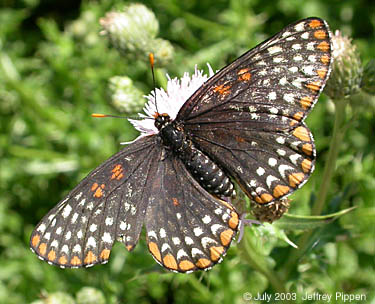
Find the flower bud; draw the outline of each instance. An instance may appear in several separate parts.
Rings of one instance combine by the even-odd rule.
[[[355,46],[351,43],[351,39],[343,35],[337,30],[335,34],[332,38],[332,54],[333,58],[332,71],[329,79],[325,88],[325,93],[334,100],[336,100],[349,97],[359,92],[361,86],[362,72],[363,74],[360,58]]]
[[[375,95],[375,60],[373,59],[367,63],[367,64],[364,69],[362,81],[362,83],[361,85],[363,90],[369,94],[374,95]]]
[[[281,218],[284,213],[288,211],[290,204],[289,205],[290,200],[288,198],[279,200],[267,205],[263,205],[255,203],[256,202],[251,201],[251,211],[255,218],[261,222],[267,222],[271,223]]]
[[[101,34],[107,35],[115,48],[123,55],[131,59],[137,58],[148,62],[148,57],[150,52],[153,52],[159,67],[166,64],[172,58],[173,48],[169,42],[161,39],[155,39],[159,29],[158,21],[152,11],[142,4],[132,4],[125,7],[125,9],[121,12],[108,12],[105,17],[100,19],[100,23],[104,29]]]
[[[131,113],[136,113],[141,111],[143,106],[144,106],[144,102],[143,93],[133,85],[133,81],[129,77],[123,76],[113,76],[109,81],[109,87],[111,94],[112,103],[120,112]]]

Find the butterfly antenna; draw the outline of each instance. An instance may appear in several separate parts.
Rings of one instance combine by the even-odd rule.
[[[106,117],[117,118],[129,119],[138,120],[148,119],[152,119],[154,118],[146,117],[131,117],[123,116],[111,115],[95,113],[92,113],[91,116],[95,118],[108,118]]]
[[[153,83],[154,99],[155,106],[156,108],[156,112],[159,113],[157,105],[156,96],[156,87],[155,83],[154,66],[154,55],[153,53],[149,53],[149,58],[151,70]]]

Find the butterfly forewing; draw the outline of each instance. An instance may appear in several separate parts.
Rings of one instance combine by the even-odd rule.
[[[115,240],[123,242],[130,251],[136,245],[142,228],[148,200],[147,191],[142,187],[150,176],[154,174],[153,170],[160,158],[161,147],[155,144],[156,136],[151,136],[139,140],[122,150],[92,172],[63,200],[44,217],[32,233],[30,244],[32,250],[36,252],[41,259],[62,267],[74,267],[89,266],[99,263],[104,263],[108,260],[111,249]]]
[[[278,34],[251,50],[210,78],[184,105],[176,118],[183,121],[185,130],[191,135],[193,141],[206,153],[226,170],[228,174],[235,178],[245,192],[255,201],[262,204],[269,203],[289,195],[306,181],[314,168],[315,148],[311,133],[303,121],[318,97],[326,82],[330,71],[331,55],[330,34],[327,24],[319,18],[309,18],[288,26]]]

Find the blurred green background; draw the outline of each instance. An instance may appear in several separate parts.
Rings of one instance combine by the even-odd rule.
[[[324,214],[335,212],[354,206],[355,210],[310,232],[305,252],[292,259],[297,250],[279,238],[284,232],[296,244],[306,231],[277,229],[272,226],[245,228],[245,240],[238,244],[233,244],[223,262],[208,272],[189,274],[170,274],[155,263],[149,254],[143,238],[133,252],[128,253],[120,243],[114,246],[109,264],[86,269],[62,270],[39,260],[28,248],[31,231],[42,217],[90,171],[120,149],[120,142],[132,140],[138,135],[126,120],[118,119],[92,119],[90,113],[120,114],[110,102],[109,79],[117,75],[127,75],[142,94],[148,94],[153,87],[148,61],[123,58],[100,33],[99,20],[109,11],[122,8],[127,1],[81,1],[2,0],[0,6],[0,237],[0,303],[46,303],[53,298],[59,303],[232,303],[262,303],[246,298],[249,294],[266,293],[273,296],[278,292],[296,292],[299,303],[305,293],[326,293],[335,296],[336,292],[365,295],[367,300],[354,303],[375,303],[375,274],[374,270],[375,232],[374,97],[363,93],[357,95],[346,112],[347,131],[340,148]],[[139,1],[155,13],[160,28],[158,36],[173,44],[173,59],[156,70],[158,86],[166,83],[165,73],[175,77],[194,70],[194,65],[206,70],[207,61],[216,71],[249,49],[296,20],[311,16],[325,18],[333,31],[337,29],[352,37],[364,66],[375,55],[375,1],[251,0],[196,0],[190,1],[162,0],[158,1]],[[318,157],[315,171],[307,184],[292,196],[291,214],[310,215],[312,202],[322,182],[322,176],[333,127],[334,105],[323,95],[307,120],[316,141]],[[319,303],[313,299],[303,303]],[[342,303],[333,298],[330,303]]]

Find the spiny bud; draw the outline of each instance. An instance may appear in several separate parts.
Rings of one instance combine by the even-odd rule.
[[[141,111],[144,105],[144,101],[143,94],[140,90],[135,87],[132,81],[129,77],[123,76],[113,76],[109,81],[109,88],[111,92],[112,103],[120,112],[131,113],[137,113]]]
[[[155,55],[158,68],[172,59],[173,52],[173,48],[169,42],[161,39],[156,38],[159,29],[159,25],[154,13],[145,6],[141,4],[131,4],[126,6],[122,12],[108,12],[105,17],[100,19],[100,23],[104,29],[101,33],[108,36],[113,46],[123,55],[131,59],[137,58],[148,62],[148,53],[153,52]],[[158,45],[162,49],[157,49]]]
[[[290,201],[287,197],[286,199],[282,199],[271,204],[265,205],[258,204],[252,201],[251,202],[251,211],[255,218],[261,222],[267,222],[271,223],[281,218],[284,213],[288,211],[290,205],[289,203]]]
[[[332,38],[332,50],[333,62],[331,75],[325,88],[325,93],[334,100],[336,100],[349,97],[359,92],[360,90],[362,75],[362,67],[360,58],[355,46],[351,43],[351,39],[343,35],[337,30]]]
[[[362,83],[361,85],[363,90],[369,94],[374,95],[375,95],[375,60],[373,59],[367,63],[367,64],[364,69],[362,81]]]

